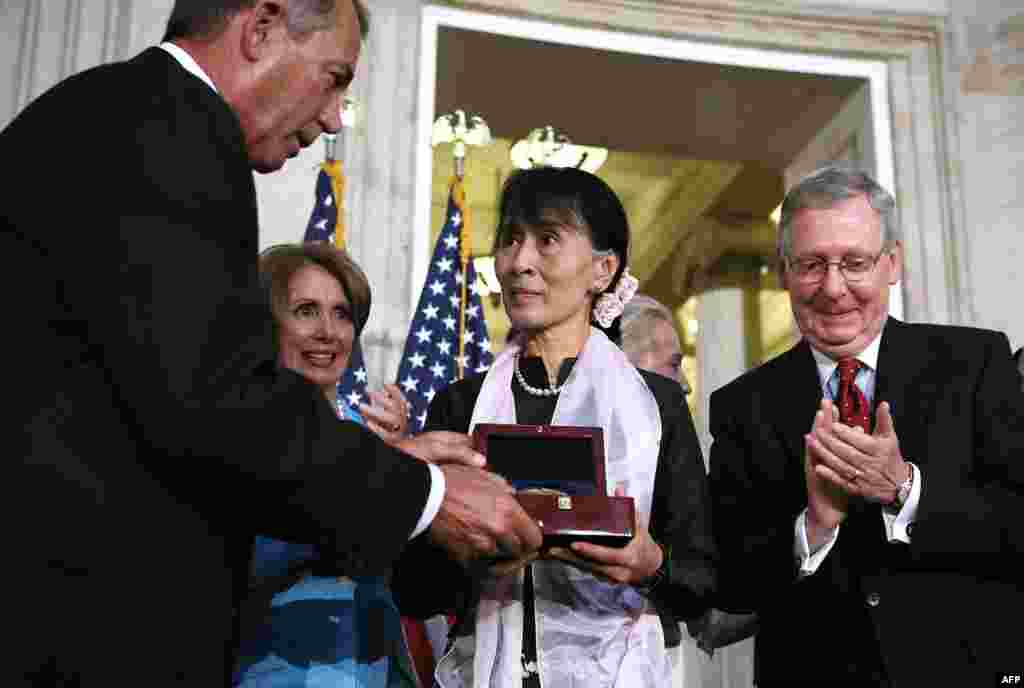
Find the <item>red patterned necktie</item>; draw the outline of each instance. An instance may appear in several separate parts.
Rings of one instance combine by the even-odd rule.
[[[859,426],[866,432],[870,432],[870,412],[866,397],[855,382],[857,373],[862,365],[856,358],[843,358],[838,361],[839,381],[837,400],[838,404],[840,421],[849,426],[854,427]]]

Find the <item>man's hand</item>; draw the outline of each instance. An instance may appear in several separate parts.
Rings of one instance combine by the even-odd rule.
[[[805,437],[805,459],[804,463],[808,502],[806,525],[808,543],[812,552],[820,547],[839,523],[846,518],[848,507],[848,496],[844,489],[846,476],[856,476],[857,469],[830,454],[824,445],[824,438],[832,436],[833,426],[839,425],[832,402],[823,398],[810,432]]]
[[[882,402],[878,407],[875,428],[869,436],[858,428],[851,428],[836,422],[829,432],[815,433],[822,447],[822,460],[816,469],[817,474],[835,487],[850,495],[858,496],[870,501],[888,504],[895,500],[901,483],[909,476],[911,469],[902,457],[888,402]]]
[[[484,456],[472,449],[471,439],[467,434],[445,431],[433,431],[419,434],[413,437],[401,439],[393,443],[393,446],[426,462],[440,465],[447,464],[460,464],[480,468],[485,465],[486,460]]]
[[[476,468],[448,463],[440,466],[446,481],[444,500],[428,531],[434,543],[447,549],[455,559],[465,564],[481,558],[492,558],[498,555],[515,559],[526,557],[538,550],[542,541],[541,529],[525,512],[515,498],[513,488],[500,476]]]

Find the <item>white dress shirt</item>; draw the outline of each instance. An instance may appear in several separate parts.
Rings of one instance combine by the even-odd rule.
[[[802,578],[814,574],[838,540],[840,525],[835,527],[826,541],[812,553],[807,539],[806,520],[806,507],[796,518],[794,532],[794,552],[799,564],[799,576]],[[888,541],[910,544],[910,536],[906,527],[915,519],[920,497],[923,477],[919,467],[910,463],[913,479],[912,488],[907,500],[897,515],[883,508],[882,516]],[[864,394],[869,404],[873,403],[881,338],[880,334],[856,358],[862,365],[854,381]],[[837,361],[812,348],[824,397],[836,400],[838,383],[834,373],[838,365]]]
[[[428,463],[427,466],[430,473],[431,483],[426,504],[416,525],[409,537],[412,539],[424,531],[433,521],[440,509],[444,496],[446,485],[443,473],[436,465]],[[188,52],[179,46],[171,42],[162,42],[159,47],[169,53],[185,70],[194,75],[210,86],[213,91],[219,94],[217,87],[209,76]]]

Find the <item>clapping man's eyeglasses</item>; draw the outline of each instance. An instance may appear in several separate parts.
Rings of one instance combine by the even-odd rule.
[[[864,256],[852,254],[844,256],[839,261],[828,261],[821,257],[793,258],[786,258],[786,267],[796,278],[800,282],[806,284],[816,284],[824,280],[830,266],[835,265],[848,284],[854,284],[864,281],[873,270],[879,260],[889,249],[883,248],[879,253],[873,256]]]

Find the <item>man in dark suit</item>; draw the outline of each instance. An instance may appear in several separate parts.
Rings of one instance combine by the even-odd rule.
[[[803,341],[712,394],[710,471],[714,528],[721,555],[721,601],[736,609],[756,610],[762,623],[756,641],[757,686],[859,686],[987,685],[999,671],[1020,671],[1020,635],[1012,630],[1024,614],[1020,577],[1024,546],[1024,415],[1007,338],[1000,333],[963,327],[907,324],[888,316],[888,293],[901,277],[901,246],[895,233],[893,198],[866,175],[831,167],[805,178],[788,193],[782,207],[779,248],[784,280]]]
[[[404,442],[401,453],[352,423],[339,422],[320,391],[278,363],[266,298],[256,290],[257,208],[251,169],[271,172],[323,133],[339,130],[341,100],[356,67],[367,14],[350,0],[179,0],[168,25],[167,42],[125,63],[106,65],[71,77],[29,105],[0,135],[0,154],[19,171],[6,182],[0,222],[8,327],[4,341],[8,409],[6,420],[7,493],[6,623],[15,633],[6,655],[18,684],[111,686],[128,684],[208,686],[227,683],[253,533],[318,544],[338,575],[377,574],[387,569],[411,537],[430,537],[461,560],[501,550],[523,554],[540,545],[540,532],[516,503],[507,484],[465,463],[482,462],[465,440],[441,434]]]

